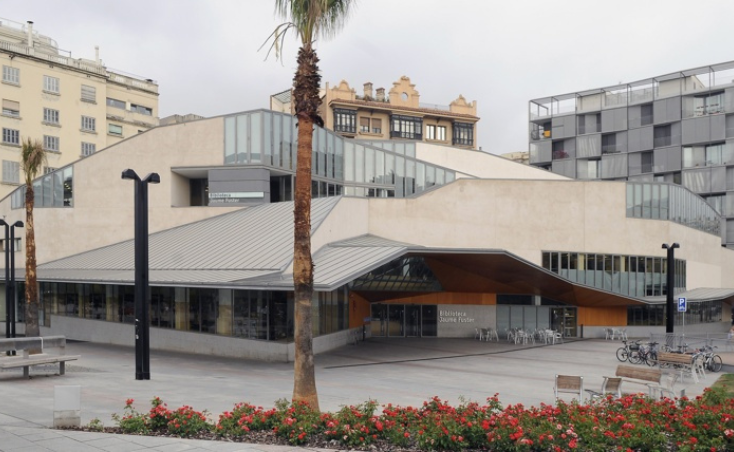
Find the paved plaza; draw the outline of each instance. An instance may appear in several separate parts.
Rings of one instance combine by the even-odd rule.
[[[107,426],[112,426],[111,414],[122,412],[126,399],[133,398],[137,409],[146,411],[152,398],[159,395],[172,409],[187,404],[198,410],[207,410],[215,417],[238,402],[248,402],[269,407],[277,400],[291,397],[293,380],[292,363],[273,363],[155,351],[151,351],[151,381],[135,381],[134,348],[77,342],[67,344],[67,354],[81,354],[81,359],[68,364],[66,376],[54,375],[58,366],[31,369],[32,379],[23,379],[21,370],[0,372],[0,451],[154,451],[253,450],[283,451],[295,449],[290,447],[242,444],[52,430],[54,385],[81,385],[82,424],[98,418]],[[464,339],[372,339],[316,356],[318,393],[322,410],[334,411],[344,405],[361,403],[369,399],[401,405],[417,405],[435,395],[456,404],[461,398],[481,402],[498,392],[502,404],[536,405],[553,402],[554,374],[583,375],[586,388],[599,390],[604,375],[613,375],[618,363],[614,353],[621,343],[596,339],[569,341],[562,344],[529,346]],[[702,382],[694,383],[689,379],[675,386],[690,396],[698,395],[718,377],[710,373]],[[645,387],[628,386],[622,389],[631,392]],[[732,363],[734,356],[722,353],[727,363]]]

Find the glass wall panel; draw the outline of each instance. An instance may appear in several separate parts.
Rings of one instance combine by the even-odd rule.
[[[236,117],[237,126],[236,129],[236,156],[233,163],[248,163],[248,146],[249,142],[248,131],[248,124],[250,117],[249,115],[241,115]]]
[[[365,147],[361,145],[355,145],[355,182],[361,183],[365,183]]]
[[[346,181],[353,182],[355,179],[354,164],[355,166],[355,156],[354,143],[346,142],[344,149],[344,180]]]
[[[272,160],[273,150],[272,150],[273,114],[268,112],[263,112],[263,125],[262,129],[263,137],[263,163],[270,165],[272,164]]]
[[[263,149],[262,131],[263,113],[261,112],[250,114],[250,163],[261,163],[262,147]]]
[[[236,147],[236,117],[226,117],[225,120],[225,147],[224,164],[234,164],[236,161],[235,151]]]
[[[279,115],[273,115],[273,137],[274,143],[272,151],[272,157],[271,161],[273,166],[278,167],[282,167],[283,163],[282,160],[283,138],[283,130],[282,128],[283,116]]]
[[[409,196],[416,192],[415,182],[416,161],[411,159],[406,159],[406,167],[405,190],[405,196]]]

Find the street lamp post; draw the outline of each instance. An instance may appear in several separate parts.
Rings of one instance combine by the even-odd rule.
[[[4,226],[4,235],[5,245],[4,249],[5,259],[5,296],[6,302],[5,306],[6,310],[6,338],[15,337],[15,323],[16,319],[15,310],[15,294],[14,285],[15,281],[14,274],[14,251],[15,246],[14,231],[14,227],[24,227],[23,221],[17,221],[10,226],[5,220],[0,219],[0,225]]]
[[[158,173],[151,173],[142,179],[131,169],[126,169],[122,174],[122,179],[130,179],[135,181],[135,212],[134,216],[135,228],[134,236],[135,260],[135,329],[136,367],[135,376],[136,380],[150,380],[149,331],[150,322],[149,315],[149,273],[148,220],[148,183],[160,184],[160,177]]]
[[[674,250],[681,247],[678,243],[673,243],[670,245],[663,243],[662,248],[667,250],[666,297],[666,333],[673,333],[674,331],[675,308],[674,299],[675,271]]]

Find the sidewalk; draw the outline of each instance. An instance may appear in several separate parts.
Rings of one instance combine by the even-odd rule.
[[[72,342],[67,345],[67,354],[81,354],[81,360],[67,364],[67,375],[55,376],[56,366],[31,370],[32,379],[23,379],[21,370],[0,372],[0,451],[162,451],[285,451],[299,448],[286,447],[51,430],[54,385],[80,385],[82,390],[82,425],[99,418],[106,426],[112,426],[111,414],[122,413],[126,398],[133,398],[138,411],[147,411],[152,397],[159,396],[173,409],[186,404],[198,410],[208,410],[214,419],[237,402],[249,402],[270,408],[280,398],[290,398],[293,384],[292,363],[272,363],[155,351],[151,351],[151,381],[134,380],[134,348]],[[599,389],[603,376],[613,375],[618,363],[614,353],[621,343],[601,340],[584,340],[549,346],[528,346],[463,339],[408,339],[373,339],[316,357],[316,377],[322,410],[334,411],[345,405],[362,403],[370,398],[382,403],[415,406],[436,395],[455,404],[462,398],[481,402],[498,392],[502,404],[522,403],[527,406],[553,402],[554,374],[583,375],[587,389]],[[676,387],[677,392],[684,389],[689,397],[699,394],[717,378],[715,373],[696,385],[689,381]]]

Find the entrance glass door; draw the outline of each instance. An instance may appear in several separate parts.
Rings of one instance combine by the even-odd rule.
[[[420,305],[405,305],[405,309],[406,315],[405,314],[406,329],[405,327],[407,337],[421,337],[421,318]]]
[[[387,306],[382,304],[372,304],[371,307],[371,332],[373,337],[383,337],[387,336]]]
[[[371,305],[371,331],[373,337],[435,337],[437,334],[437,306],[433,305],[424,305],[384,304],[376,303]]]
[[[405,337],[404,319],[404,305],[388,305],[388,336],[393,337]]]

